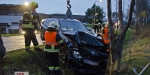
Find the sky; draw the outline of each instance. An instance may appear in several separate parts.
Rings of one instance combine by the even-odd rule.
[[[30,2],[34,1],[38,3],[39,4],[39,8],[37,8],[37,12],[40,13],[51,14],[56,13],[65,14],[67,10],[67,0],[0,0],[0,4],[24,4],[24,2]],[[72,7],[71,8],[72,14],[75,15],[85,15],[85,11],[89,8],[91,8],[94,3],[96,2],[96,5],[98,5],[103,8],[104,12],[108,13],[107,12],[107,0],[102,0],[102,2],[99,2],[99,0],[70,0],[70,3]],[[114,2],[112,2],[112,11],[115,11],[116,10],[116,6]]]

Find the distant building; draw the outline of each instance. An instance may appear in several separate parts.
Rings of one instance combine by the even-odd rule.
[[[0,32],[5,33],[15,33],[19,32],[19,21],[21,18],[23,12],[24,12],[23,8],[24,10],[24,6],[23,5],[19,5],[7,4],[0,4],[0,25],[1,31]]]
[[[15,33],[19,33],[19,30],[20,20],[24,11],[28,9],[26,6],[17,4],[0,4],[0,32],[4,33],[8,33],[10,34]],[[95,18],[92,16],[87,16],[87,17],[84,15],[74,15],[72,14],[71,9],[68,9],[66,13],[62,14],[47,14],[39,13],[40,19],[48,18],[52,17],[50,18],[63,18],[68,19],[66,18],[77,19],[81,21],[81,22],[85,22],[86,17],[87,18],[91,18],[91,19]]]

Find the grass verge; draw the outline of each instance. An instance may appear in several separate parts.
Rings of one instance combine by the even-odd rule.
[[[149,35],[144,34],[150,31],[146,29],[149,29],[150,27],[145,29],[144,30],[141,35],[136,36],[132,34],[130,34],[131,32],[128,33],[127,36],[132,36],[130,35],[134,36],[130,38],[128,37],[126,37],[126,41],[128,39],[129,42],[127,42],[129,43],[124,45],[127,47],[124,47],[122,58],[121,62],[122,66],[120,72],[120,74],[127,75],[136,75],[136,73],[134,72],[140,73],[142,70],[147,64],[148,63],[150,62],[150,39]],[[144,72],[142,75],[149,75],[150,73],[150,65]]]
[[[13,36],[18,36],[23,34],[1,34],[2,37],[6,37]]]
[[[131,40],[134,30],[129,28],[128,29],[126,33],[126,36],[124,42],[126,43],[130,40]]]
[[[23,49],[16,50],[7,52],[4,58],[3,68],[5,75],[13,75],[14,72],[18,71],[29,72],[30,75],[50,75],[49,71],[48,70],[48,62],[46,58],[45,59],[45,55],[44,51],[36,51],[32,49],[34,48],[30,48],[33,50],[31,52],[27,52]],[[74,75],[73,72],[69,71],[71,70],[66,69],[64,73],[64,75],[67,73],[69,73],[69,75]],[[65,68],[62,63],[60,63],[60,64],[61,69],[65,70],[63,69]],[[53,75],[55,75],[54,73]],[[58,75],[57,73],[56,75]]]
[[[45,70],[47,66],[47,62],[44,55],[44,53],[45,52],[41,51],[40,52],[36,51],[27,52],[23,49],[19,49],[21,50],[18,50],[7,52],[4,58],[4,69],[3,67],[5,74],[6,72],[6,75],[9,73],[12,73],[16,71],[27,71],[32,75],[47,75],[44,73],[48,72]]]
[[[91,27],[92,29],[92,24],[83,24],[87,27]]]
[[[2,37],[6,37],[13,36],[19,36],[24,34],[19,33],[21,34],[1,34]],[[36,34],[40,34],[40,30],[39,32],[38,30]]]

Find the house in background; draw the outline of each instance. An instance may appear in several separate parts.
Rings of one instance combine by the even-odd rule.
[[[10,15],[4,16],[0,15],[0,20],[1,32],[4,33],[18,33],[19,29],[19,21],[21,18],[21,16],[10,16],[12,15],[8,16]]]
[[[28,9],[26,6],[17,4],[0,4],[0,31],[1,33],[5,33],[10,34],[19,33],[20,25],[20,21],[22,17],[24,11],[25,13],[26,9],[27,11]],[[50,18],[62,18],[66,19],[70,18],[73,19],[77,19],[81,21],[81,22],[85,22],[86,17],[87,18],[91,18],[92,19],[95,17],[91,16],[87,16],[87,17],[84,15],[73,15],[71,11],[71,9],[68,9],[66,13],[62,14],[54,13],[56,14],[47,14],[39,13],[40,19],[41,21],[41,19]]]
[[[24,11],[25,10],[21,9],[25,7],[23,5],[19,5],[7,4],[0,4],[0,27],[1,31],[0,32],[5,33],[17,33],[19,28],[19,21],[21,18],[22,14]]]

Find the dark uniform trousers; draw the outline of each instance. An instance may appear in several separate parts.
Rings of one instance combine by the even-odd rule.
[[[93,19],[93,24],[97,24],[98,25],[94,25],[93,28],[95,33],[98,32],[100,31],[98,30],[102,28],[101,27],[99,23],[103,24],[102,23],[102,21],[97,17],[95,17],[94,21]]]
[[[46,52],[45,50],[45,54],[47,61],[48,59],[48,65],[51,66],[58,67],[59,65],[59,52]],[[45,49],[50,49],[52,47],[49,45],[45,45]],[[59,47],[57,46],[55,46],[55,50],[56,48],[59,49]]]
[[[95,33],[98,32],[99,32],[99,26],[95,25],[93,27]]]
[[[2,65],[3,61],[2,63],[3,58],[5,55],[5,53],[1,53],[0,51],[0,75],[4,73],[2,72],[3,68],[3,63]]]
[[[36,36],[34,32],[34,29],[29,29],[27,30],[23,30],[27,33],[24,34],[25,41],[25,45],[26,49],[29,49],[30,48],[31,40],[33,44],[35,49],[38,48],[39,43],[38,42]]]

